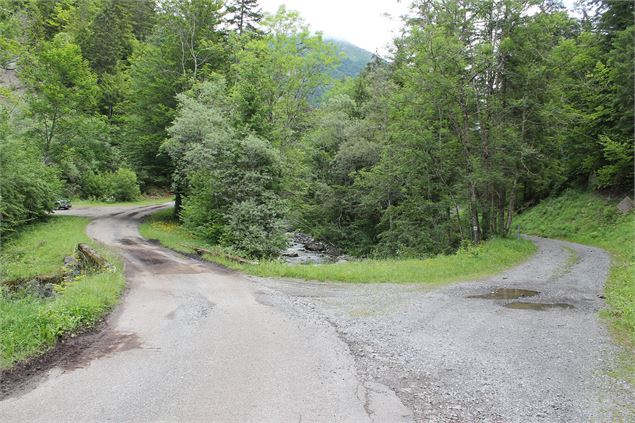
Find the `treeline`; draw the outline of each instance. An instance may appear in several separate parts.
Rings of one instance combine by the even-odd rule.
[[[571,17],[557,2],[461,0],[416,1],[390,60],[375,58],[357,78],[336,81],[330,76],[341,59],[334,46],[311,31],[297,14],[281,8],[275,16],[262,15],[256,0],[126,0],[0,1],[0,62],[5,69],[16,68],[19,84],[14,90],[2,89],[1,96],[2,231],[6,234],[48,212],[56,195],[129,199],[141,190],[170,189],[176,194],[176,214],[186,227],[207,240],[255,257],[275,256],[286,243],[285,232],[291,228],[304,230],[353,254],[368,256],[421,256],[453,251],[464,241],[476,241],[509,233],[517,209],[571,185],[622,190],[633,185],[633,2],[589,1],[581,18]]]

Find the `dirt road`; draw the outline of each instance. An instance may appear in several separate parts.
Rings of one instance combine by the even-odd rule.
[[[610,260],[603,251],[573,244],[536,239],[541,251],[530,261],[495,278],[430,290],[420,285],[350,285],[252,279],[176,254],[138,237],[137,221],[158,206],[131,208],[86,208],[68,212],[96,218],[89,226],[89,235],[120,252],[125,261],[129,290],[101,336],[73,360],[48,371],[46,377],[0,402],[0,421],[122,421],[323,422],[474,421],[611,421],[633,405],[634,393],[605,374],[614,366],[617,351],[596,314],[605,305],[600,297]],[[491,293],[497,287],[532,289],[540,293],[517,300],[470,297]],[[563,304],[543,310],[505,308],[510,302]]]

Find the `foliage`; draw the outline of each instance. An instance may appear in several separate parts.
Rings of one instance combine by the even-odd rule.
[[[250,129],[260,136],[272,141],[274,145],[286,150],[295,142],[301,130],[305,127],[313,96],[331,81],[328,72],[337,62],[334,48],[323,40],[321,34],[313,34],[296,12],[289,12],[282,6],[276,15],[268,16],[263,20],[263,29],[268,36],[250,39],[236,54],[236,62],[230,70],[234,84],[231,91],[238,113],[237,118]]]
[[[39,354],[53,346],[60,336],[75,333],[95,323],[116,304],[123,289],[124,283],[122,262],[107,254],[108,260],[115,264],[117,271],[84,276],[62,286],[53,298],[47,299],[26,295],[11,293],[0,284],[0,369],[8,368],[16,362]],[[0,273],[2,278],[30,277],[38,275],[55,273],[61,266],[64,256],[71,254],[78,242],[90,243],[84,229],[90,220],[82,218],[56,217],[45,223],[41,223],[28,229],[10,242],[3,244],[0,252],[2,265]],[[103,253],[103,249],[97,248]]]
[[[98,91],[95,77],[90,70],[88,63],[82,56],[79,46],[74,44],[67,34],[59,33],[51,42],[43,42],[39,50],[27,56],[22,60],[20,77],[25,81],[29,91],[29,111],[34,120],[39,142],[45,157],[50,160],[50,154],[53,142],[59,138],[63,141],[74,136],[77,119],[81,119],[83,113],[90,113],[96,105]]]
[[[133,175],[117,173],[121,168],[134,170],[142,190],[174,188],[177,212],[188,228],[208,240],[258,255],[272,255],[282,244],[282,226],[298,227],[355,255],[370,257],[425,257],[454,252],[467,238],[475,243],[509,233],[516,211],[571,186],[626,191],[633,187],[633,5],[629,2],[590,0],[581,3],[582,17],[570,15],[559,2],[526,0],[452,0],[415,2],[387,61],[341,41],[325,41],[319,32],[312,31],[297,13],[282,7],[274,15],[262,15],[257,0],[170,0],[162,1],[66,0],[55,2],[0,0],[0,61],[6,65],[18,59],[18,72],[27,94],[1,86],[2,101],[11,105],[11,123],[3,131],[59,174],[66,196],[133,198],[137,194]],[[346,71],[356,76],[336,81]]]
[[[245,33],[257,34],[259,32],[257,26],[264,16],[258,5],[258,0],[231,0],[227,2],[226,8],[230,16],[227,20],[227,23],[235,29],[239,35],[243,35]]]
[[[88,198],[122,202],[128,202],[136,200],[140,195],[140,190],[136,174],[131,169],[120,168],[116,172],[99,174],[91,173],[85,175],[82,187],[82,197]]]
[[[212,242],[230,246],[245,254],[258,257],[274,255],[284,246],[282,218],[284,214],[283,204],[277,194],[281,172],[281,158],[268,142],[252,134],[242,136],[229,124],[232,111],[227,99],[223,98],[225,83],[221,78],[195,86],[188,94],[179,96],[180,105],[178,114],[169,130],[171,137],[163,146],[180,168],[175,177],[186,196],[180,215],[187,227]]]
[[[42,163],[37,150],[21,141],[8,139],[1,139],[0,144],[0,238],[10,235],[21,227],[44,217],[54,208],[54,202],[61,191],[61,186],[56,169],[49,167]]]
[[[357,283],[377,283],[384,282],[407,283],[419,283],[437,285],[453,282],[459,280],[468,280],[482,277],[499,272],[528,258],[536,249],[533,243],[524,240],[494,239],[481,245],[462,249],[455,255],[442,255],[422,260],[415,259],[403,260],[362,260],[345,263],[321,265],[290,265],[276,261],[263,261],[256,265],[240,265],[215,256],[206,255],[205,258],[257,276],[298,278],[309,280],[352,282]],[[172,220],[168,211],[152,215],[141,227],[141,233],[144,237],[159,240],[164,246],[186,253],[192,253],[194,247],[207,248],[203,240],[194,236]]]

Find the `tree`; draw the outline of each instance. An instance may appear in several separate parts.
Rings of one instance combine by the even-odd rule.
[[[54,201],[61,191],[61,185],[55,169],[42,163],[38,149],[13,136],[16,132],[10,123],[8,111],[0,103],[0,242],[3,237],[12,235],[22,226],[42,218],[54,208]]]
[[[99,11],[92,22],[88,30],[88,37],[82,40],[82,50],[84,55],[89,61],[96,74],[113,73],[119,62],[126,59],[131,54],[134,38],[132,17],[126,2],[119,0],[104,0]]]
[[[283,224],[284,204],[278,196],[281,172],[281,161],[278,153],[268,142],[252,134],[242,135],[230,125],[232,109],[224,94],[226,89],[222,77],[196,85],[188,93],[179,95],[179,109],[178,114],[169,130],[170,138],[163,146],[176,164],[175,182],[179,184],[185,193],[183,209],[180,215],[186,227],[213,243],[229,246],[242,253],[256,257],[269,257],[277,254],[286,243]]]
[[[235,29],[239,35],[246,33],[258,33],[258,27],[256,26],[263,18],[263,14],[258,4],[258,0],[232,0],[228,2],[227,10],[230,15],[226,22]]]
[[[234,83],[231,94],[238,106],[239,119],[259,135],[270,140],[283,149],[289,147],[307,125],[307,117],[318,91],[330,82],[329,72],[337,61],[333,46],[324,42],[320,33],[314,36],[296,12],[288,12],[282,6],[276,15],[268,17],[262,22],[266,36],[248,41],[236,55],[236,61],[231,71],[231,79]]]
[[[43,42],[41,48],[36,53],[26,56],[21,62],[21,75],[28,89],[29,112],[33,117],[44,157],[49,161],[52,144],[58,138],[70,137],[74,131],[74,122],[84,114],[90,114],[94,112],[97,101],[98,91],[95,75],[91,72],[87,61],[83,59],[79,46],[73,43],[67,34],[59,33],[51,42]]]

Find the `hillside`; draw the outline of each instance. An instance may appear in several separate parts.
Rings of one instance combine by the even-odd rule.
[[[328,41],[335,45],[342,57],[340,66],[330,74],[337,79],[343,79],[347,77],[354,77],[360,74],[373,57],[372,53],[344,40],[336,39],[328,39]]]

